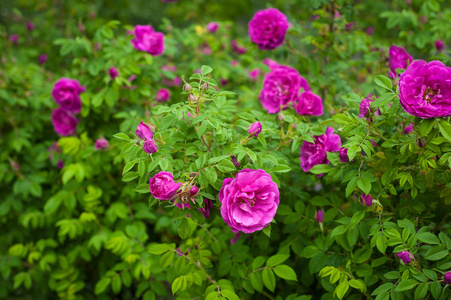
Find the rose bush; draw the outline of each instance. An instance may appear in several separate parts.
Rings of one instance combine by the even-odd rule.
[[[449,6],[440,1],[287,1],[272,3],[233,0],[227,8],[217,1],[153,1],[150,14],[147,1],[66,1],[3,1],[0,22],[0,150],[0,226],[0,299],[39,299],[255,299],[449,299],[451,276],[450,182],[451,132],[447,111],[449,84]]]

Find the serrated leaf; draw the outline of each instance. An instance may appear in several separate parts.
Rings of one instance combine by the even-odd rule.
[[[294,270],[290,267],[286,265],[279,265],[274,268],[274,273],[279,277],[286,280],[292,280],[297,281],[297,276]]]

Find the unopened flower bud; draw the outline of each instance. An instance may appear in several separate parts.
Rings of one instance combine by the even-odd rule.
[[[297,123],[292,123],[291,127],[294,131],[297,127]]]
[[[412,254],[407,251],[403,251],[399,253],[397,253],[398,258],[406,264],[412,263],[411,262],[411,260]]]
[[[194,102],[196,99],[196,97],[192,94],[191,93],[188,97],[188,99],[190,102]]]
[[[199,188],[198,187],[194,185],[194,186],[191,187],[190,192],[190,196],[192,196],[192,197],[197,195],[199,191]]]
[[[360,198],[360,202],[364,205],[368,206],[372,206],[372,204],[373,198],[369,194],[367,195],[362,193]]]
[[[186,83],[185,83],[183,87],[183,90],[186,92],[188,92],[192,90],[192,88],[190,84]]]
[[[156,152],[157,150],[157,146],[154,140],[152,139],[146,139],[144,143],[144,151],[147,153],[151,154]]]
[[[323,222],[324,214],[322,210],[319,210],[316,215],[316,220],[320,223],[322,223]]]
[[[258,137],[258,135],[262,130],[262,126],[260,122],[254,122],[253,124],[249,125],[248,129],[248,133],[251,137],[252,136]]]
[[[278,115],[277,119],[279,122],[283,122],[285,119],[284,115],[280,112]]]
[[[445,284],[449,285],[450,283],[451,285],[451,272],[447,272],[444,276],[444,278],[443,276]]]
[[[209,89],[209,85],[206,81],[202,86],[202,89],[205,91]]]

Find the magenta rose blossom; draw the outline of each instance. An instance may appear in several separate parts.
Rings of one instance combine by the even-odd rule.
[[[270,70],[276,69],[275,68],[280,66],[280,64],[273,60],[269,58],[265,58],[263,61],[264,64],[268,66]]]
[[[306,80],[293,68],[285,66],[280,66],[275,68],[268,73],[266,75],[263,82],[263,88],[260,93],[259,98],[264,108],[270,113],[276,113],[280,111],[280,106],[288,104],[290,102],[294,102],[298,97],[301,87],[306,84]]]
[[[99,149],[103,150],[107,148],[109,144],[109,142],[104,138],[100,138],[96,140],[95,145],[95,149],[96,149],[100,150]]]
[[[26,23],[26,27],[28,31],[33,31],[35,28],[35,26],[33,22],[31,21],[27,21]]]
[[[168,89],[164,88],[163,88],[159,90],[158,90],[156,94],[155,99],[158,102],[166,102],[168,101],[170,97],[170,93]]]
[[[203,199],[204,205],[204,206],[198,209],[203,215],[207,220],[210,216],[210,209],[213,207],[212,200],[205,198]]]
[[[359,106],[360,110],[359,118],[365,118],[365,115],[369,112],[367,111],[371,111],[371,102],[375,101],[372,98],[371,100],[372,95],[370,94],[366,98],[362,100]],[[375,115],[380,115],[380,111],[378,108],[375,113]]]
[[[75,132],[77,124],[78,124],[79,120],[69,111],[62,108],[56,108],[52,113],[51,117],[55,132],[59,135],[63,136],[67,136]]]
[[[250,76],[251,81],[257,81],[258,77],[262,74],[264,74],[263,71],[257,68],[254,68],[254,69],[248,72],[249,78]]]
[[[397,254],[398,258],[406,264],[412,263],[411,262],[411,260],[412,254],[407,251],[403,251],[398,253]]]
[[[341,162],[350,162],[347,152],[348,152],[348,148],[342,147],[339,150],[339,158]]]
[[[334,128],[328,127],[324,135],[318,136],[314,136],[314,143],[307,142],[305,141],[301,147],[300,155],[301,167],[304,172],[308,172],[313,166],[320,164],[329,164],[326,152],[330,152],[339,151],[341,144],[341,139],[337,134],[333,134]]]
[[[136,133],[136,134],[139,138],[144,139],[153,139],[153,135],[154,135],[153,131],[150,129],[148,125],[147,125],[143,122],[142,122],[137,126]]]
[[[304,92],[302,93],[301,93],[297,101],[297,103],[294,103],[294,108],[297,113],[301,115],[308,115],[321,116],[323,113],[323,108],[322,99],[318,96],[311,92]]]
[[[9,41],[14,44],[17,44],[19,40],[19,36],[17,34],[13,34],[15,35],[11,35],[9,38]]]
[[[389,74],[393,79],[397,77],[396,73],[396,69],[400,68],[401,69],[406,69],[409,63],[413,62],[413,57],[402,47],[392,46],[391,45],[389,49],[389,65],[390,69]]]
[[[199,188],[198,187],[194,185],[194,186],[191,187],[190,192],[190,196],[194,197],[195,196],[198,194],[199,190]]]
[[[399,90],[400,104],[406,112],[417,117],[425,119],[427,118],[446,117],[451,116],[451,68],[446,66],[441,61],[432,61],[428,63],[422,60],[418,60],[413,62],[401,76],[399,83]]]
[[[262,126],[260,122],[255,122],[248,126],[248,133],[251,137],[252,136],[258,137],[258,135],[262,130]]]
[[[151,154],[157,152],[157,145],[153,139],[147,139],[144,141],[144,145],[143,148],[146,153]]]
[[[135,49],[146,52],[154,56],[157,56],[162,54],[165,48],[164,43],[164,34],[160,32],[155,32],[152,26],[148,25],[136,25],[133,31],[135,38],[131,40],[131,42]]]
[[[60,78],[55,84],[51,93],[54,100],[60,107],[71,112],[76,113],[80,113],[82,104],[79,95],[80,93],[85,91],[85,87],[80,85],[78,81],[74,79]]]
[[[451,284],[451,272],[447,272],[447,274],[446,272],[443,278],[444,278],[444,280],[445,284],[449,284],[447,285]]]
[[[364,194],[362,193],[360,198],[360,202],[364,205],[368,206],[372,206],[372,202],[373,198],[372,199],[371,195]]]
[[[58,169],[62,169],[64,167],[64,163],[60,158],[57,162],[57,167]]]
[[[176,194],[182,183],[175,183],[173,179],[173,175],[168,172],[161,171],[151,178],[149,182],[150,191],[152,195],[157,199],[162,200],[171,200]]]
[[[281,12],[277,9],[273,8],[269,8],[257,12],[249,23],[248,26],[248,33],[250,38],[252,42],[256,43],[259,49],[264,50],[272,50],[280,46],[284,41],[286,32],[289,26],[286,16]]]
[[[206,27],[207,29],[210,33],[214,33],[218,30],[219,26],[219,24],[215,22],[212,22],[208,23]]]
[[[279,190],[277,184],[273,182],[271,176],[263,170],[244,169],[237,173],[235,178],[225,178],[218,196],[221,203],[221,214],[224,221],[230,227],[233,232],[241,231],[248,234],[262,229],[268,225],[273,219],[276,213],[279,203]]]

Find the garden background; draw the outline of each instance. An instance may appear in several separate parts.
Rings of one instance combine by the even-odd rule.
[[[451,68],[451,11],[450,0],[351,1],[347,0],[206,1],[114,0],[14,0],[0,2],[0,299],[374,299],[448,299],[451,294],[451,229],[449,215],[451,203]]]

